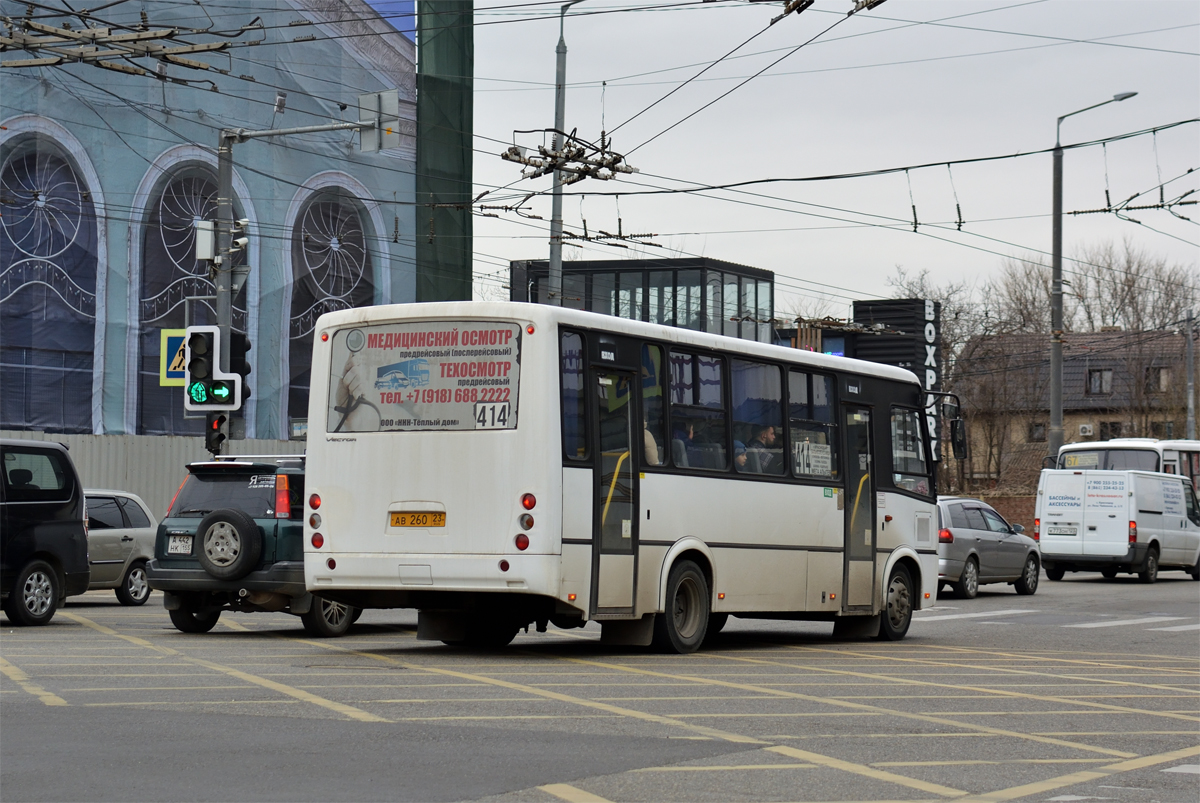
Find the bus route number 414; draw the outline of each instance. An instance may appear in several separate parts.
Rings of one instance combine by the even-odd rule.
[[[474,409],[475,429],[503,429],[508,427],[509,403],[476,403]]]

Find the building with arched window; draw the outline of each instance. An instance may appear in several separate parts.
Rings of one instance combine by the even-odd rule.
[[[199,435],[204,418],[185,414],[181,384],[163,378],[170,336],[190,324],[216,323],[210,263],[196,260],[196,222],[215,219],[217,204],[216,142],[221,128],[272,129],[357,120],[359,94],[396,91],[400,100],[399,143],[378,152],[363,152],[353,130],[254,139],[233,147],[233,217],[246,220],[250,244],[233,258],[251,270],[234,303],[233,328],[250,336],[251,396],[244,409],[248,437],[288,438],[289,420],[306,418],[313,324],[325,310],[415,300],[414,201],[416,77],[411,5],[389,3],[386,18],[363,0],[258,0],[214,10],[197,3],[150,2],[112,5],[85,20],[69,13],[39,15],[39,23],[73,30],[102,24],[114,31],[171,30],[171,45],[227,44],[180,59],[127,59],[121,71],[81,62],[7,69],[0,74],[0,197],[0,429],[93,434]],[[24,18],[26,4],[0,0],[0,15]]]

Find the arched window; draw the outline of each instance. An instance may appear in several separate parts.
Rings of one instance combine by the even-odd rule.
[[[0,427],[89,434],[93,431],[92,410],[98,252],[97,220],[91,195],[72,159],[48,137],[24,137],[0,153],[0,229]]]
[[[217,184],[211,169],[205,165],[187,165],[177,169],[161,182],[151,199],[142,233],[138,383],[138,434],[203,434],[203,417],[185,418],[182,390],[175,386],[159,386],[161,329],[182,329],[189,324],[215,324],[215,287],[209,276],[208,263],[195,260],[195,222],[216,219]],[[233,328],[246,332],[246,290],[244,286],[233,304]],[[237,253],[233,262],[238,265],[244,261],[244,253]],[[235,218],[241,214],[235,199]]]
[[[290,418],[307,418],[313,332],[317,318],[325,312],[373,304],[375,294],[371,237],[361,203],[347,191],[332,189],[315,193],[301,209],[292,233],[292,260],[294,281],[289,332],[289,355],[290,375],[288,413]]]

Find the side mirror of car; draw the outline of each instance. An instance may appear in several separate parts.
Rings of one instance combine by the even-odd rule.
[[[964,461],[967,457],[967,440],[966,425],[964,420],[960,418],[951,419],[951,439],[952,451],[956,459]]]
[[[1017,534],[1025,533],[1025,529],[1023,525],[1018,523],[1011,524],[1012,531]]]

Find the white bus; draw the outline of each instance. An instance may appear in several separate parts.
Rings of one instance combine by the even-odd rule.
[[[308,589],[358,608],[418,608],[418,638],[481,646],[502,646],[531,623],[569,628],[598,620],[603,641],[690,652],[723,626],[729,616],[833,621],[838,634],[903,638],[914,610],[932,604],[938,585],[935,488],[924,392],[915,374],[898,368],[545,305],[517,303],[450,302],[358,308],[324,314],[316,324],[308,427],[305,574]],[[381,381],[395,363],[426,360],[423,379],[397,391]]]
[[[1061,469],[1096,470],[1140,470],[1184,475],[1190,479],[1196,492],[1200,492],[1200,440],[1163,440],[1151,438],[1120,438],[1099,442],[1086,442],[1067,444],[1060,448],[1056,468]]]

